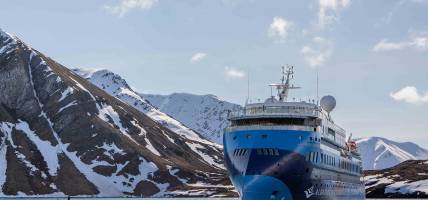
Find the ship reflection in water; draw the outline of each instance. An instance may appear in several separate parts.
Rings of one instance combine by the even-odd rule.
[[[71,200],[96,200],[125,200],[129,199],[136,200],[239,200],[239,198],[81,198],[73,197],[75,198],[71,198]],[[33,199],[42,200],[66,200],[69,198],[7,198],[6,200],[12,199],[21,200],[35,200]],[[389,200],[387,199],[366,199],[369,200]],[[396,200],[401,200],[399,199],[393,199]],[[410,199],[405,199],[408,200],[412,200]],[[2,199],[1,196],[0,199]]]

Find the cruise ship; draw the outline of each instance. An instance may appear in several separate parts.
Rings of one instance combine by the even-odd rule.
[[[365,189],[362,176],[362,161],[356,145],[352,140],[350,136],[347,140],[345,130],[335,124],[330,114],[337,104],[333,96],[325,96],[319,100],[303,101],[289,100],[289,90],[300,89],[290,83],[294,78],[294,67],[288,66],[282,68],[282,74],[281,83],[269,85],[278,91],[278,95],[269,97],[262,103],[247,103],[242,110],[230,112],[228,117],[230,124],[224,131],[224,148],[225,164],[231,180],[242,200],[285,200],[320,199],[324,200],[337,199],[365,199]]]

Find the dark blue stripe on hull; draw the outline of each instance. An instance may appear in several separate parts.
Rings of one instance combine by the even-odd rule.
[[[244,152],[239,152],[230,156],[225,152],[225,160],[226,166],[230,173],[232,181],[239,192],[243,200],[296,199],[364,199],[364,190],[362,185],[357,181],[359,177],[355,177],[355,184],[347,183],[340,183],[336,181],[332,181],[316,179],[311,178],[314,168],[313,164],[306,162],[304,156],[295,152],[284,150],[280,150],[276,153],[269,152],[267,155],[260,149],[248,149]]]

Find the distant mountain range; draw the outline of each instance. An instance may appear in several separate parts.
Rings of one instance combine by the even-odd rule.
[[[213,95],[197,95],[185,93],[176,93],[169,95],[140,94],[132,90],[125,80],[117,74],[107,70],[83,69],[76,69],[74,71],[106,91],[131,105],[144,113],[175,131],[182,132],[192,135],[197,134],[215,143],[222,144],[222,131],[227,125],[227,113],[231,110],[236,110],[241,108],[241,106],[220,99]],[[381,137],[371,137],[356,140],[363,159],[363,170],[378,170],[392,167],[404,161],[409,160],[428,159],[428,150],[410,142],[401,143],[392,141]]]
[[[128,196],[158,197],[171,196],[195,196],[234,195],[226,172],[222,166],[222,150],[220,146],[205,139],[166,115],[159,113],[131,90],[127,85],[112,74],[100,74],[99,79],[107,77],[115,84],[122,87],[108,87],[114,85],[106,81],[96,86],[84,78],[22,42],[17,38],[0,30],[0,197],[17,196],[51,196],[82,195],[103,197]]]
[[[222,131],[227,125],[227,112],[240,109],[240,105],[227,102],[213,95],[197,95],[182,93],[167,95],[139,94],[120,76],[107,70],[79,69],[70,70],[12,36],[0,30],[0,197],[85,195],[102,197],[123,196],[161,197],[168,196],[236,196],[223,166],[222,153]],[[367,172],[367,187],[371,197],[386,197],[379,194],[389,194],[393,197],[403,197],[409,194],[413,197],[425,197],[426,187],[427,161],[407,161],[428,159],[428,151],[413,143],[400,143],[377,137],[357,139],[363,159],[363,167]]]
[[[367,138],[359,139],[356,141],[363,159],[363,170],[378,170],[387,168],[392,167],[398,164],[407,160],[421,160],[428,159],[428,150],[425,149],[413,143],[409,142],[401,143],[392,141],[384,138],[376,137]]]

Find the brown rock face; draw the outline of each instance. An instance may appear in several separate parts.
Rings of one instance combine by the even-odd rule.
[[[26,45],[18,39],[0,31],[0,197],[20,195],[35,196],[95,195],[107,197],[126,196],[175,196],[175,191],[181,188],[190,188],[198,195],[204,195],[203,191],[207,191],[206,195],[226,193],[224,185],[230,185],[225,170],[205,160],[200,153],[216,158],[222,158],[221,148],[201,138],[190,138],[176,133],[149,118],[144,114],[100,89],[61,65]],[[198,182],[204,184],[208,187],[193,187],[188,184]],[[198,145],[198,152],[192,149],[193,145]]]
[[[145,197],[149,197],[161,191],[159,189],[155,184],[151,183],[153,182],[146,181],[142,181],[138,183],[134,190],[134,194],[135,194],[138,196]]]
[[[90,182],[74,165],[72,161],[64,154],[60,154],[59,156],[60,168],[58,174],[56,178],[55,183],[60,191],[62,191],[66,194],[71,196],[80,195],[94,195],[99,193],[99,192],[95,185]]]
[[[367,198],[428,198],[428,194],[423,191],[427,191],[422,187],[424,182],[425,186],[428,181],[428,161],[418,160],[410,160],[401,163],[393,167],[382,170],[375,170],[365,171],[365,179]],[[401,183],[401,187],[397,187],[391,186],[395,183]],[[411,187],[411,190],[407,189]]]

